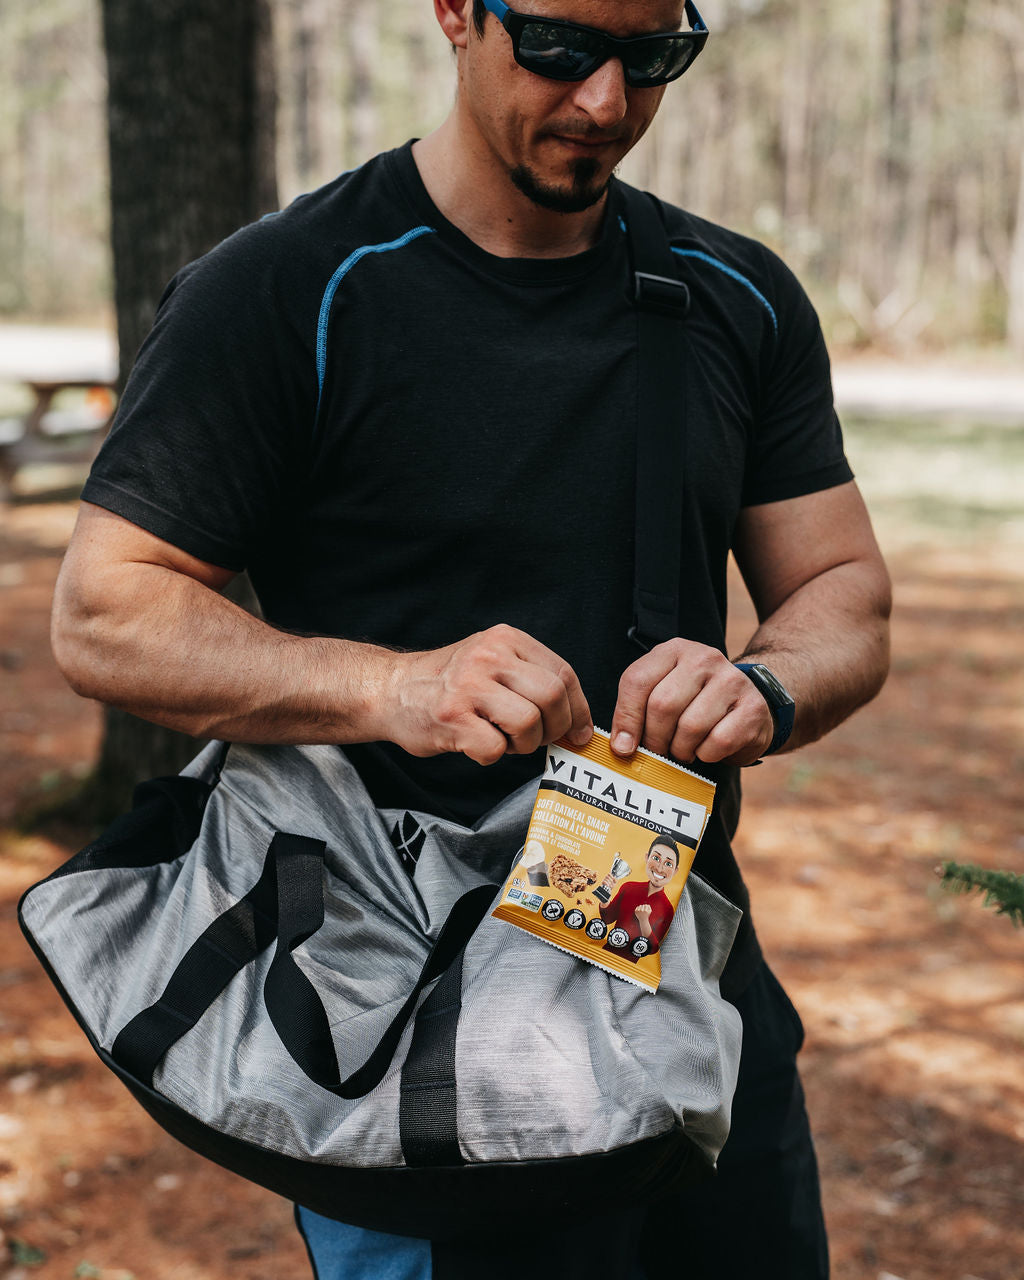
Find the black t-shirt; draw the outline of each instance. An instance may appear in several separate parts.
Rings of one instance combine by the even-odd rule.
[[[564,259],[501,259],[483,251],[443,218],[426,194],[407,143],[240,232],[177,274],[166,293],[83,496],[205,561],[249,572],[269,623],[285,628],[415,649],[436,648],[500,621],[519,627],[571,662],[598,724],[609,728],[620,674],[639,654],[630,641],[637,397],[636,317],[627,297],[628,269],[623,200],[613,181],[601,240],[586,252]],[[668,206],[664,211],[680,275],[690,287],[687,413],[680,635],[724,649],[727,557],[739,509],[828,488],[850,478],[832,402],[828,361],[815,312],[789,270],[763,246]],[[458,755],[418,760],[388,743],[348,748],[378,804],[437,810],[469,822],[541,768],[538,759],[510,756],[486,769]],[[739,809],[735,771],[718,770],[722,798],[696,867],[744,908],[747,898],[728,844]],[[748,923],[743,954],[757,952]]]

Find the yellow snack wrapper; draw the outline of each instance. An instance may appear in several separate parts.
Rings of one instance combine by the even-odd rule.
[[[660,949],[669,928],[711,811],[715,784],[678,765],[642,748],[626,760],[612,754],[607,733],[598,729],[582,750],[561,740],[546,749],[546,765],[524,845],[492,915],[654,993],[660,983]]]

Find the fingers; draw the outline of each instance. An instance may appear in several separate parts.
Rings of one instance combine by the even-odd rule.
[[[496,626],[440,651],[405,656],[397,688],[397,709],[390,717],[389,736],[412,753],[423,756],[457,751],[483,764],[493,763],[506,753],[526,754],[565,735],[581,746],[594,732],[589,707],[574,671],[560,657],[526,634],[508,626]]]
[[[526,634],[507,627],[495,627],[484,633],[476,658],[482,680],[474,711],[502,731],[512,754],[529,754],[542,745],[566,736],[581,745],[591,737],[593,729],[589,708],[575,672],[555,653]]]
[[[628,668],[620,681],[618,701],[612,724],[612,750],[626,755],[638,745],[682,761],[750,763],[766,750],[774,731],[768,704],[743,673],[738,671],[719,650],[679,639],[657,647]]]
[[[610,732],[612,750],[621,755],[630,755],[640,744],[649,745],[645,738],[646,721],[651,693],[658,684],[676,668],[677,656],[669,651],[669,645],[660,645],[629,666],[620,681],[617,701]]]
[[[767,705],[755,689],[740,693],[740,699],[729,712],[713,723],[714,717],[704,717],[695,729],[681,723],[668,752],[681,760],[701,761],[709,764],[724,762],[740,766],[750,764],[760,759],[770,744],[773,736],[773,721]]]
[[[513,669],[508,687],[534,703],[541,712],[544,721],[543,740],[546,744],[566,735],[577,745],[584,746],[593,734],[593,723],[588,703],[578,679],[572,667],[551,650],[525,633],[509,628],[499,628],[495,630],[512,632],[514,650],[523,665]]]
[[[477,717],[489,723],[500,731],[505,741],[507,751],[512,754],[530,754],[543,744],[556,740],[566,732],[571,722],[568,702],[561,685],[549,694],[547,690],[527,694],[500,684],[486,688],[475,709]],[[517,683],[524,684],[534,683],[528,674]]]
[[[478,717],[468,717],[457,733],[450,740],[450,747],[434,746],[430,749],[413,752],[418,755],[432,755],[441,754],[447,751],[462,754],[481,765],[487,766],[495,763],[509,751],[509,741],[499,729]]]
[[[722,679],[707,683],[680,715],[667,750],[679,760],[698,760],[708,763],[727,762],[743,765],[758,759],[770,743],[773,735],[772,717],[765,700],[741,672],[722,672]]]

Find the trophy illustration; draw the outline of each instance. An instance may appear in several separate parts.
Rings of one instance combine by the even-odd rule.
[[[616,854],[609,873],[615,881],[620,881],[631,875],[631,867],[620,855]],[[612,891],[602,883],[593,891],[596,898],[603,903],[607,904],[610,900]]]

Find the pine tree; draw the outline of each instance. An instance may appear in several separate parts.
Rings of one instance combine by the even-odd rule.
[[[968,864],[960,864],[951,861],[944,863],[940,871],[943,887],[955,892],[966,893],[977,891],[984,895],[984,905],[993,907],[997,913],[1008,916],[1016,927],[1024,923],[1024,876],[1007,871],[995,871]]]

